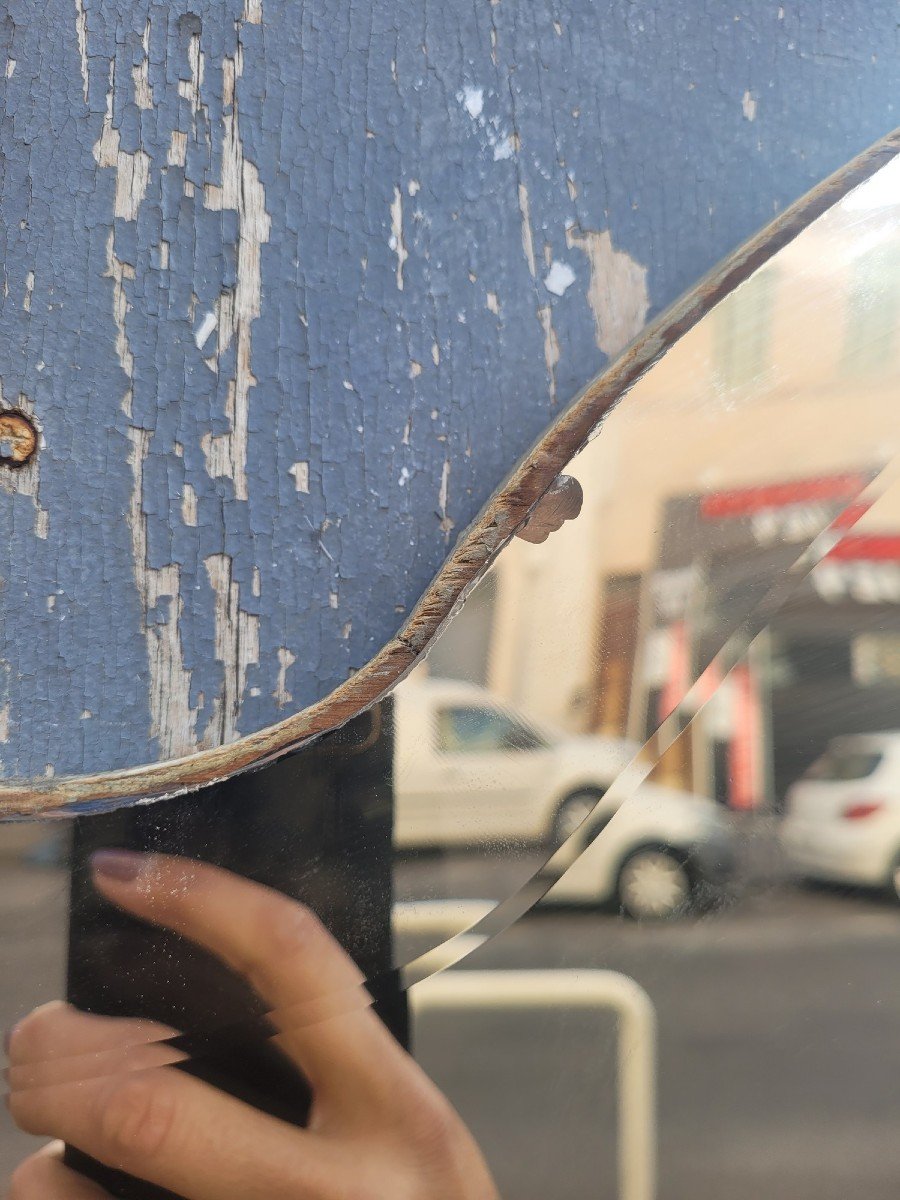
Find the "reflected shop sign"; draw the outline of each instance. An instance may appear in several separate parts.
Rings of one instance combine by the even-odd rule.
[[[674,781],[702,789],[737,810],[776,803],[783,783],[821,749],[826,727],[811,744],[806,730],[802,746],[797,721],[776,719],[788,700],[802,701],[798,680],[809,686],[811,664],[824,663],[814,683],[822,695],[833,695],[835,711],[840,714],[863,685],[900,678],[900,531],[853,532],[869,510],[858,498],[877,473],[875,468],[827,476],[770,482],[765,485],[671,498],[667,501],[655,566],[645,582],[638,693],[634,698],[644,735],[681,706],[686,720],[703,708],[702,718],[694,720],[680,757],[675,756]],[[834,537],[835,544],[814,569],[801,573],[751,653],[723,679],[713,663],[728,634],[794,569],[804,549],[819,536]],[[702,684],[682,706],[693,682],[702,676]],[[878,633],[865,627],[878,610]]]

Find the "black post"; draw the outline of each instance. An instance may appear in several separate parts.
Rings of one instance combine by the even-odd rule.
[[[391,704],[385,703],[310,747],[255,772],[177,799],[77,819],[74,830],[67,998],[80,1009],[109,1015],[142,1017],[162,1021],[189,1035],[192,1060],[182,1068],[282,1119],[304,1124],[310,1097],[304,1080],[272,1045],[260,1003],[248,988],[211,957],[173,934],[147,926],[112,908],[91,887],[88,859],[95,849],[121,847],[183,855],[223,866],[309,904],[351,954],[368,977],[379,979],[377,1010],[400,1041],[407,1044],[406,1002],[392,982],[392,782],[393,736]],[[169,1194],[96,1164],[70,1149],[67,1160],[123,1200],[155,1200]]]

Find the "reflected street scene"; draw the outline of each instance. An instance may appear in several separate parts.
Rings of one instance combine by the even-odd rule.
[[[811,227],[686,336],[619,406],[567,470],[584,487],[583,513],[541,545],[511,544],[396,700],[431,725],[397,766],[397,812],[432,850],[400,861],[397,893],[500,902],[568,838],[572,844],[539,908],[473,956],[471,965],[613,970],[639,982],[653,1002],[659,1025],[659,1196],[680,1200],[707,1194],[725,1198],[894,1196],[900,1179],[895,1046],[900,1010],[900,447],[900,231],[883,182],[872,184]],[[505,1019],[482,1013],[473,1058],[423,1044],[429,1064],[476,1128],[489,1130],[513,1197],[615,1195],[616,1062],[611,1016],[564,1011]],[[417,796],[426,765],[442,803],[426,806],[431,824],[421,829]],[[627,759],[641,781],[610,787]],[[426,1031],[446,1020],[428,1014]]]
[[[900,1186],[900,1091],[897,1086],[900,1015],[900,467],[900,171],[892,164],[825,213],[683,337],[618,405],[565,470],[584,491],[583,510],[540,544],[517,539],[503,551],[424,658],[371,718],[332,804],[324,783],[317,830],[347,820],[348,796],[372,796],[341,870],[306,859],[301,884],[337,905],[371,893],[392,917],[392,944],[367,974],[375,990],[395,974],[409,985],[413,1053],[473,1129],[507,1200],[847,1200],[893,1200]],[[5,1023],[65,991],[71,828],[58,821],[0,827],[0,1006]],[[304,792],[252,835],[287,869],[302,858],[314,800]],[[0,1132],[0,1177],[36,1144],[5,1121]],[[141,818],[183,823],[177,800]],[[380,829],[383,875],[370,868]],[[352,949],[367,964],[366,928]]]

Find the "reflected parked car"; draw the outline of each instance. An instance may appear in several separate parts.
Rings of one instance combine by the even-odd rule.
[[[838,737],[830,742],[826,751],[786,795],[786,814],[781,827],[782,844],[789,864],[801,875],[816,880],[882,889],[887,888],[900,900],[900,731]]]
[[[561,843],[575,830],[593,810],[613,779],[634,758],[639,746],[625,740],[591,736],[574,736],[551,730],[506,709],[484,689],[464,682],[426,679],[406,682],[395,692],[395,843],[398,847],[472,845],[500,840]]]
[[[576,840],[575,859],[547,895],[547,903],[614,904],[624,913],[636,919],[667,919],[706,905],[710,899],[720,894],[734,873],[735,836],[726,811],[707,798],[644,781],[624,802],[603,804]]]
[[[511,840],[561,843],[578,830],[570,860],[579,856],[549,894],[550,901],[598,904],[613,901],[634,917],[668,917],[688,909],[704,887],[721,882],[730,872],[734,856],[730,826],[720,809],[707,799],[646,782],[624,803],[604,799],[607,788],[636,755],[639,746],[625,740],[557,733],[507,710],[480,687],[451,681],[427,680],[404,684],[396,693],[395,804],[395,841],[398,847],[431,846],[464,847]]]

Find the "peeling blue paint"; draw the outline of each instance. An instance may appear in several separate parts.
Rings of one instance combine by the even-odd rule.
[[[893,2],[632,4],[624,0],[508,0],[479,6],[435,0],[263,0],[262,24],[245,21],[243,0],[85,0],[86,56],[79,55],[76,0],[6,0],[0,24],[0,379],[6,406],[24,398],[44,434],[33,493],[0,490],[0,708],[8,705],[9,733],[0,755],[7,778],[122,768],[160,758],[164,743],[154,733],[154,643],[177,625],[196,742],[215,741],[224,725],[217,706],[237,685],[234,731],[250,734],[325,694],[389,640],[463,529],[514,462],[604,361],[587,295],[590,261],[566,234],[610,231],[615,248],[646,268],[651,316],[786,204],[892,126],[900,46]],[[228,123],[226,63],[244,60],[235,91],[244,162],[256,168],[271,227],[261,250],[262,304],[252,323],[245,500],[232,476],[210,474],[203,440],[232,434],[229,392],[240,369],[237,338],[208,366],[218,330],[199,349],[195,332],[239,281],[240,213],[204,205],[204,187],[222,185]],[[141,201],[116,218],[116,167],[97,165],[112,65],[111,120],[121,154],[149,156]],[[231,685],[217,640],[217,594],[209,565],[227,560],[230,573],[220,584],[219,628],[251,651]],[[139,498],[146,559],[134,569],[135,439],[144,439]],[[179,593],[142,594],[138,575],[178,567]],[[576,280],[556,296],[544,284],[551,261],[567,264]],[[295,656],[285,678],[290,706],[276,699],[280,647]],[[235,585],[242,626],[231,629],[222,599]],[[192,55],[199,45],[205,67],[198,100],[192,93]],[[145,63],[151,106],[141,106],[134,75]],[[528,201],[535,271],[523,243],[523,202]],[[185,520],[185,488],[195,498],[196,524]],[[308,491],[297,490],[297,463],[308,464]],[[548,321],[558,344],[558,361],[548,361]],[[116,328],[117,286],[127,305]],[[122,368],[123,329],[133,377]]]

